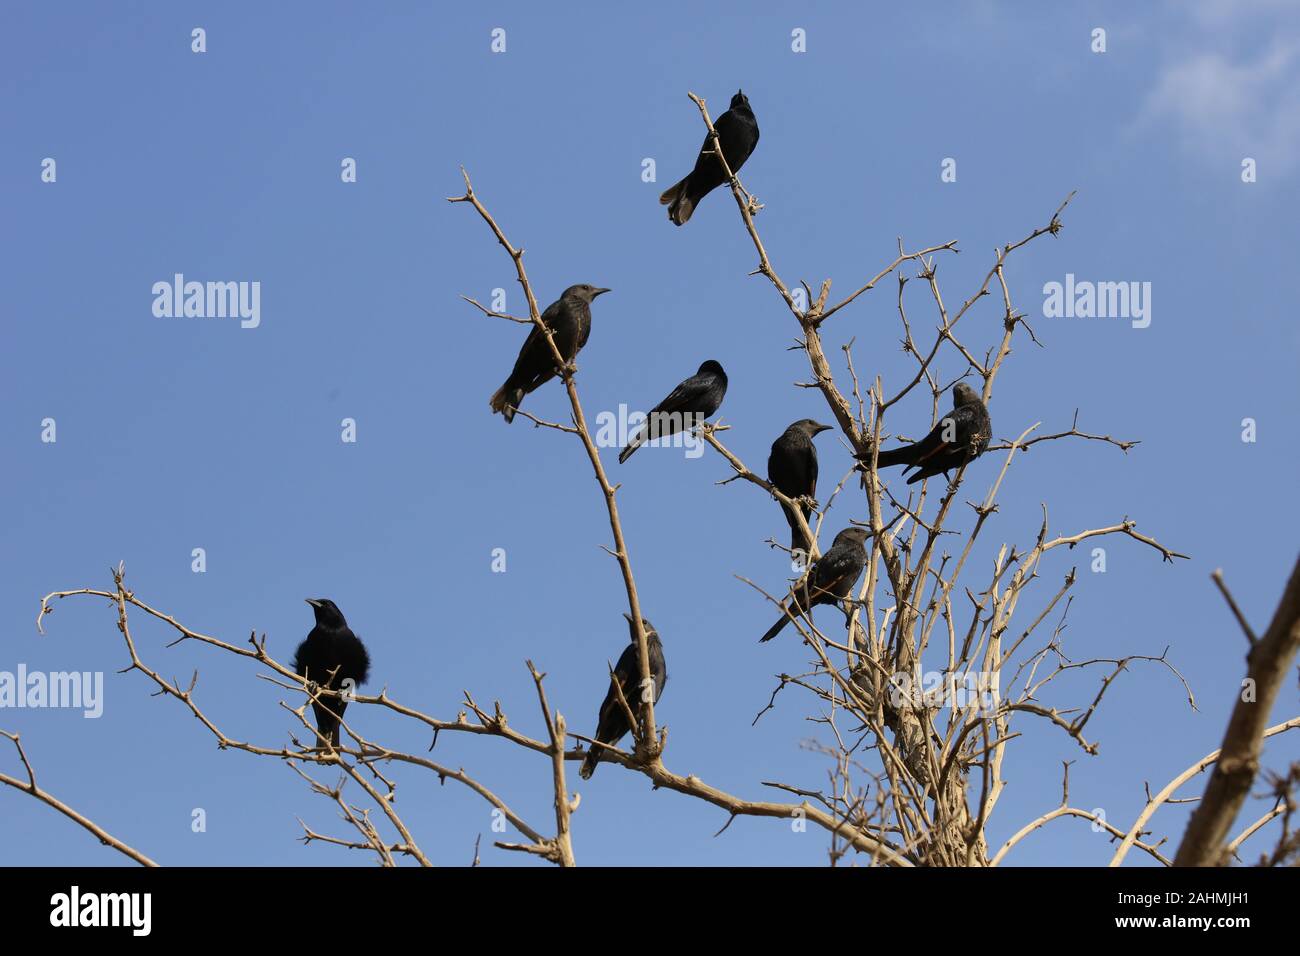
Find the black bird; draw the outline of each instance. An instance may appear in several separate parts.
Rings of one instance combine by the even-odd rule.
[[[639,654],[631,617],[625,613],[631,635],[631,642],[623,651],[614,670],[614,676],[629,707],[639,720],[642,695],[637,689],[640,682]],[[612,679],[608,691],[600,708],[595,740],[611,745],[616,744],[630,729],[626,714],[620,702]],[[641,618],[646,637],[651,676],[654,684],[654,703],[658,703],[667,679],[666,666],[661,639],[648,620]],[[602,748],[593,746],[588,752],[579,772],[582,779],[590,779],[602,757]]]
[[[502,413],[507,423],[511,422],[524,396],[554,377],[558,371],[550,347],[541,331],[534,325],[524,343],[508,378],[490,399],[491,411]],[[553,331],[555,344],[567,363],[571,363],[587,342],[591,328],[591,304],[594,298],[611,290],[586,284],[580,284],[568,287],[558,300],[547,307],[541,317],[545,326]]]
[[[669,206],[669,219],[678,226],[685,224],[702,198],[726,181],[723,169],[712,149],[711,137],[707,134],[692,172],[661,195],[660,204]],[[759,139],[759,128],[747,97],[740,90],[731,98],[730,107],[714,123],[728,167],[734,173],[738,172],[755,149]]]
[[[706,360],[699,368],[696,374],[682,382],[649,413],[645,422],[620,453],[618,462],[623,463],[648,439],[665,438],[702,422],[718,410],[727,389],[727,376],[718,361]]]
[[[779,633],[790,620],[790,616],[805,612],[820,604],[834,604],[848,597],[866,565],[865,541],[872,534],[868,528],[853,526],[838,532],[830,549],[813,563],[803,582],[795,587],[791,597],[782,606],[789,610],[765,634],[759,642],[769,641]]]
[[[343,688],[344,681],[352,681],[348,688],[353,689],[367,681],[370,663],[368,652],[361,641],[348,626],[344,616],[332,600],[321,598],[305,600],[314,609],[315,625],[296,650],[294,664],[296,673],[316,683],[319,688],[337,691]],[[336,748],[340,746],[340,721],[347,706],[347,699],[341,696],[321,695],[320,701],[312,703],[319,733]]]
[[[772,445],[768,461],[768,481],[783,494],[793,499],[804,496],[814,499],[818,475],[818,460],[813,438],[822,431],[828,430],[832,427],[809,419],[803,419],[790,425]],[[790,508],[783,504],[782,509],[791,530],[791,551],[801,550],[810,554],[812,542],[800,531],[796,516]],[[806,520],[812,512],[811,505],[800,503],[799,507]]]
[[[926,437],[916,443],[891,450],[878,452],[877,467],[881,468],[899,464],[906,465],[905,471],[915,467],[920,469],[907,480],[909,485],[940,473],[946,474],[975,459],[988,448],[991,437],[991,419],[978,393],[970,385],[958,382],[953,389],[954,409],[938,422]]]

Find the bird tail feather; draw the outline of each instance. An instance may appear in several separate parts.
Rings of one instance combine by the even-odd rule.
[[[620,464],[626,462],[631,456],[645,441],[646,432],[643,428],[629,440],[627,445],[622,449],[619,455],[618,460]]]
[[[579,772],[582,779],[590,779],[594,772],[599,761],[599,748],[593,747],[586,756]]]
[[[670,208],[669,213],[670,218],[677,226],[681,226],[688,222],[692,215],[695,207],[694,201],[689,195],[683,194],[677,200]]]
[[[759,642],[766,642],[772,639],[786,626],[789,621],[789,616],[783,611],[782,615],[778,621],[766,632]]]
[[[678,226],[685,224],[690,219],[694,209],[695,201],[690,195],[687,186],[690,179],[689,175],[663,193],[660,198],[660,204],[669,205],[668,215],[671,221]]]
[[[493,412],[502,414],[508,424],[512,422],[517,408],[522,401],[525,393],[523,389],[515,386],[508,380],[491,396],[490,405]]]
[[[675,202],[679,195],[683,190],[689,176],[687,176],[663,192],[659,199],[660,205],[670,205]]]
[[[801,530],[797,520],[792,511],[783,504],[782,508],[791,531],[791,551],[801,550],[807,553],[810,549],[810,542],[807,537]],[[805,511],[805,520],[809,517]]]
[[[910,459],[913,452],[913,446],[904,446],[895,449],[879,451],[877,455],[877,468],[887,467],[899,464],[911,465]]]

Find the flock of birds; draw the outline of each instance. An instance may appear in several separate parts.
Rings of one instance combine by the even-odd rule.
[[[347,691],[367,681],[370,663],[366,649],[332,600],[307,599],[315,613],[315,625],[295,654],[295,671],[329,693],[312,702],[320,737],[336,748],[340,745],[340,721],[347,706]],[[875,452],[877,468],[901,465],[915,470],[907,484],[957,470],[987,450],[991,437],[991,421],[979,393],[961,381],[953,387],[953,407],[920,442]],[[807,615],[813,607],[847,600],[866,565],[869,528],[855,524],[838,532],[829,550],[814,562],[782,603],[782,616],[759,640],[764,643],[777,635],[796,615]],[[719,362],[709,359],[654,407],[618,456],[622,464],[647,441],[661,440],[706,421],[719,409],[727,388],[727,375]],[[628,702],[659,699],[668,678],[662,643],[651,623],[643,618],[653,686],[638,692],[640,668],[633,621],[627,614],[631,640],[620,656],[599,714],[594,740],[613,747],[631,730],[620,696]],[[818,463],[814,437],[832,426],[806,418],[790,425],[773,443],[768,461],[768,481],[801,510],[805,525],[815,506]],[[525,396],[561,373],[546,335],[535,324],[524,343],[508,377],[490,399],[491,410],[511,423]],[[540,317],[566,366],[571,364],[590,336],[592,301],[610,289],[580,283],[569,287]],[[728,181],[708,135],[691,172],[659,197],[672,223],[683,226],[706,194]],[[728,168],[737,172],[753,153],[760,131],[747,97],[739,91],[713,126]],[[791,552],[811,553],[813,545],[790,506],[781,505],[791,531]],[[589,779],[602,758],[603,747],[593,746],[586,755],[579,775]]]

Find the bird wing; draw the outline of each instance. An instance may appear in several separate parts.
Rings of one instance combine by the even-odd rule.
[[[857,562],[851,552],[833,547],[815,565],[809,586],[810,598],[815,599],[829,594],[838,597],[846,585],[850,587],[862,570],[862,565]]]
[[[978,425],[978,411],[968,406],[961,406],[946,412],[935,425],[929,434],[916,445],[916,454],[911,460],[912,465],[921,466],[926,462],[950,452],[956,451],[969,442],[971,427]],[[951,432],[954,437],[953,441],[945,440],[944,435],[948,421],[952,421]]]
[[[838,589],[853,569],[836,563],[833,567],[822,573],[817,574],[811,588],[811,597],[815,598],[830,594],[839,594]]]
[[[803,495],[814,496],[818,474],[818,466],[815,448],[810,442],[786,441],[786,436],[781,436],[768,457],[768,477],[770,482],[790,498]]]
[[[708,389],[711,383],[710,377],[701,375],[694,375],[678,384],[671,392],[653,408],[650,414],[658,412],[679,412],[696,410],[699,400]]]
[[[684,420],[684,414],[699,411],[702,399],[708,390],[712,380],[707,376],[695,375],[680,383],[647,414],[645,423],[639,428],[634,440],[638,445],[647,438],[661,438],[675,433],[688,423]],[[656,416],[683,416],[661,419]]]
[[[945,452],[960,451],[969,447],[976,431],[980,429],[981,409],[964,405],[951,410],[942,417],[922,444],[933,442],[932,447],[924,448],[913,463],[919,465]],[[943,438],[945,423],[952,420],[951,431],[955,439],[950,442]]]
[[[530,377],[536,374],[534,368],[540,355],[537,350],[539,345],[545,348],[545,341],[540,330],[534,324],[519,351],[512,373],[512,378]]]
[[[519,352],[511,377],[530,392],[553,377],[555,372],[554,358],[542,330],[534,323]],[[544,325],[558,334],[560,320],[563,315],[563,300],[557,300],[543,311],[541,318]],[[585,341],[584,336],[577,347],[581,348]],[[589,333],[589,323],[585,331]]]
[[[743,124],[736,114],[730,108],[721,114],[714,123],[714,127],[720,137],[727,137],[732,133],[740,131]]]
[[[694,171],[696,174],[705,172],[721,181],[723,173],[717,158],[711,151],[711,137],[706,134],[697,158]],[[714,130],[718,133],[719,141],[724,143],[740,135],[742,123],[729,108],[714,121]],[[732,165],[729,159],[728,166]],[[726,153],[724,148],[724,158]]]
[[[629,644],[621,654],[614,669],[614,675],[599,712],[599,727],[604,728],[612,726],[622,726],[625,722],[625,716],[613,681],[616,680],[630,708],[635,708],[636,704],[633,693],[639,668],[639,654],[636,644]]]
[[[655,703],[657,704],[667,683],[668,676],[665,659],[662,648],[662,644],[657,640],[650,643],[649,647],[651,671],[655,682]]]

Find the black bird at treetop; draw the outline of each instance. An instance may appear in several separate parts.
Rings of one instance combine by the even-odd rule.
[[[685,224],[702,198],[726,181],[722,166],[712,148],[711,136],[707,134],[691,173],[663,193],[660,198],[660,204],[669,206],[668,214],[670,221],[679,226]],[[730,108],[717,118],[714,124],[726,162],[733,174],[739,171],[754,150],[759,139],[759,128],[748,100],[743,91],[738,91],[731,99]]]

